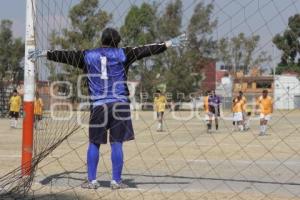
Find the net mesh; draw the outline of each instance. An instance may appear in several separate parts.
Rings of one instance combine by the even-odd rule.
[[[169,101],[177,99],[179,110],[166,110],[164,118],[164,132],[156,132],[157,121],[153,111],[144,111],[134,106],[152,99],[147,87],[156,87],[159,83],[153,81],[150,86],[145,85],[137,87],[135,97],[131,100],[137,104],[133,105],[132,116],[136,140],[124,144],[124,159],[123,179],[131,188],[123,190],[110,190],[111,172],[110,145],[101,145],[101,155],[97,177],[102,187],[96,190],[83,190],[80,186],[86,179],[86,151],[88,144],[88,129],[89,111],[86,97],[80,97],[77,90],[82,90],[82,95],[86,94],[84,78],[77,83],[80,69],[41,59],[36,62],[37,76],[37,89],[44,103],[43,119],[35,123],[34,144],[33,171],[29,177],[22,177],[20,167],[11,171],[0,178],[1,198],[6,199],[296,199],[300,198],[300,190],[299,119],[300,113],[296,108],[297,100],[291,100],[292,91],[300,91],[300,82],[274,81],[274,88],[284,86],[281,98],[287,98],[283,105],[289,104],[286,110],[276,109],[268,128],[268,136],[258,137],[259,118],[253,116],[249,131],[240,133],[232,131],[231,108],[232,97],[227,95],[228,85],[221,81],[217,86],[223,95],[222,114],[219,123],[219,131],[207,134],[201,101],[197,102],[196,112],[192,110],[190,104],[181,100],[188,95],[181,91],[169,95]],[[36,0],[35,21],[36,43],[38,49],[81,49],[97,47],[102,29],[107,26],[118,27],[126,40],[123,45],[142,44],[163,41],[185,30],[189,36],[189,45],[185,50],[177,49],[156,57],[167,70],[158,71],[149,67],[154,61],[149,58],[136,63],[129,73],[129,79],[138,82],[152,78],[151,73],[157,76],[173,76],[178,83],[182,77],[180,73],[166,64],[190,62],[185,54],[190,49],[199,48],[196,52],[204,56],[198,59],[204,62],[203,57],[219,57],[218,53],[211,51],[222,38],[232,38],[243,32],[247,36],[259,35],[260,39],[252,55],[258,59],[263,50],[273,58],[262,61],[265,70],[270,72],[280,60],[281,52],[275,48],[272,40],[277,33],[282,34],[288,26],[288,18],[299,12],[300,4],[299,0],[260,0],[200,1],[192,0],[182,1],[181,16],[181,24],[178,30],[171,29],[171,25],[178,24],[176,16],[171,16],[168,23],[159,21],[155,16],[168,17],[168,3],[181,1],[157,1],[153,3],[137,0],[112,1],[104,0],[99,1],[98,7],[87,11],[75,6],[82,2],[86,6],[95,1],[63,0]],[[148,33],[147,28],[160,29],[162,34],[146,34],[142,37],[131,35],[134,23],[140,23],[144,26],[140,32]],[[194,15],[200,8],[204,18],[209,18],[211,28],[196,28],[208,24],[191,25]],[[143,8],[145,4],[153,6],[155,15],[144,12],[146,17],[142,18],[132,13],[128,16],[132,7]],[[101,22],[85,18],[86,15],[94,17],[100,14]],[[248,99],[255,99],[259,94],[254,92],[249,94]],[[281,99],[274,98],[274,104],[280,106]],[[72,20],[73,14],[81,16]],[[208,17],[203,13],[210,9]],[[240,83],[234,81],[233,88]],[[95,27],[101,30],[95,33]]]

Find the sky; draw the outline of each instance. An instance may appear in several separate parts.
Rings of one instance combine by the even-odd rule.
[[[287,27],[288,18],[293,15],[300,12],[300,0],[213,0],[182,0],[183,4],[183,26],[187,25],[192,14],[196,4],[202,1],[206,3],[213,2],[214,8],[212,18],[218,20],[218,24],[213,33],[214,39],[219,39],[223,37],[232,37],[243,31],[247,35],[258,35],[261,37],[257,53],[261,51],[265,51],[274,58],[275,63],[280,59],[280,52],[273,47],[272,42],[272,38],[278,33],[282,33]],[[59,30],[68,24],[67,16],[69,8],[79,2],[79,0],[36,0],[38,4],[39,15],[44,17],[40,20],[44,22],[44,33],[48,34],[53,27]],[[25,0],[1,0],[0,13],[0,20],[5,19],[9,19],[13,21],[13,32],[16,37],[24,37],[25,29]],[[102,8],[112,13],[113,17],[112,26],[120,26],[123,22],[127,12],[131,5],[140,5],[144,2],[152,2],[144,0],[100,0],[100,4]],[[161,12],[166,4],[169,0],[155,0],[159,5],[159,12]],[[269,67],[274,64],[271,62]]]
[[[300,11],[300,0],[214,0],[215,7],[213,17],[218,19],[219,23],[216,32],[219,36],[228,36],[233,35],[238,31],[262,33],[266,39],[271,33],[274,34],[280,32],[286,27],[288,17]],[[14,23],[13,28],[15,36],[23,37],[25,29],[25,12],[26,0],[1,0],[0,13],[0,20],[5,19],[11,19]],[[114,24],[117,24],[124,20],[126,13],[131,5],[139,5],[143,2],[150,2],[145,0],[100,0],[100,6],[114,14]],[[63,15],[67,16],[67,10],[73,5],[80,1],[78,0],[35,0],[39,3],[42,2],[45,13],[48,5],[52,6],[52,14],[59,15]],[[202,0],[187,0],[183,0],[184,10],[183,24],[187,23],[196,4]],[[170,0],[156,0],[162,7]],[[54,11],[53,10],[55,4],[55,8],[61,9],[66,12],[64,13],[58,10]],[[209,0],[203,0],[205,3],[212,2]],[[265,22],[267,26],[261,27]]]

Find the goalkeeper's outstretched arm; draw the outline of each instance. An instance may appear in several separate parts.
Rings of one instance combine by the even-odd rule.
[[[183,35],[180,35],[167,41],[160,43],[149,44],[147,45],[135,47],[125,47],[124,49],[127,59],[125,64],[126,68],[131,64],[137,60],[139,60],[145,57],[148,57],[154,55],[159,54],[165,51],[167,48],[172,47],[184,46],[187,40],[186,34],[181,34]]]
[[[129,66],[130,65],[137,60],[139,60],[145,57],[148,57],[154,55],[159,54],[163,52],[167,49],[167,47],[165,43],[153,43],[155,44],[151,44],[135,47],[125,47],[124,50],[125,54],[127,59],[126,60],[125,66]]]
[[[62,50],[38,50],[37,48],[37,50],[29,52],[28,60],[29,59],[35,61],[39,58],[45,57],[49,60],[57,62],[71,65],[79,68],[84,69],[85,65],[84,64],[84,55],[83,51]]]
[[[71,65],[78,68],[84,69],[85,66],[84,61],[84,55],[83,51],[75,51],[57,50],[51,50],[47,51],[47,59],[53,61],[57,62]]]

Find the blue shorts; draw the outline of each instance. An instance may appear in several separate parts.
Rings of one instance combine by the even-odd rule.
[[[107,134],[109,130],[109,139],[110,143],[117,142],[122,142],[132,140],[134,139],[134,133],[132,125],[130,109],[130,104],[122,102],[116,102],[112,103],[109,103],[97,106],[92,108],[91,111],[89,125],[89,142],[97,144],[107,144]]]

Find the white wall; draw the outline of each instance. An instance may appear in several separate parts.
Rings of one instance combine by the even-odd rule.
[[[275,110],[276,109],[295,109],[295,96],[300,95],[300,83],[299,79],[295,76],[291,75],[281,75],[275,77],[274,97]]]
[[[216,94],[217,94],[223,97],[232,97],[232,89],[233,85],[231,77],[222,77],[221,82],[217,84],[216,89]]]

